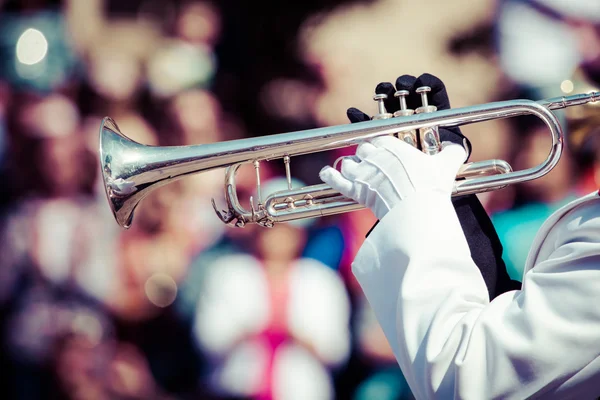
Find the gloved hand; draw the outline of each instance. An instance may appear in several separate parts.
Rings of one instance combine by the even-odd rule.
[[[406,90],[410,93],[406,99],[408,109],[416,109],[422,105],[420,95],[416,93],[416,89],[423,86],[428,86],[432,89],[428,94],[429,104],[436,106],[438,110],[445,110],[451,108],[449,98],[444,84],[440,79],[433,75],[429,74],[423,74],[417,78],[410,75],[403,75],[397,78],[395,86],[388,82],[379,83],[375,90],[375,94],[386,94],[387,98],[384,102],[387,111],[391,113],[399,110],[399,101],[394,97],[394,93],[398,90]],[[468,153],[467,160],[471,153],[471,143],[462,133],[459,127],[439,128],[440,137],[442,142],[451,142],[462,145],[466,144]],[[369,121],[372,117],[357,109],[352,107],[347,110],[347,115],[351,123]]]
[[[462,146],[446,142],[441,152],[431,156],[424,153],[394,136],[385,136],[366,141],[358,146],[355,159],[343,158],[341,172],[328,165],[320,171],[320,178],[334,189],[346,196],[371,209],[377,218],[381,219],[404,199],[417,192],[438,192],[450,198],[458,170],[465,160],[467,155],[465,150]]]
[[[451,198],[468,242],[472,257],[479,268],[486,283],[491,300],[506,291],[520,289],[520,282],[511,280],[507,272],[502,256],[503,249],[495,229],[486,211],[475,194]],[[436,106],[438,110],[450,109],[450,103],[445,86],[439,78],[429,74],[423,74],[417,78],[410,75],[402,75],[396,81],[395,86],[388,82],[384,82],[377,85],[375,92],[379,94],[384,93],[388,95],[385,105],[388,112],[396,112],[399,108],[399,102],[393,96],[396,90],[407,90],[411,93],[407,98],[407,108],[415,109],[421,105],[420,97],[416,92],[417,87],[428,86],[432,89],[428,94],[429,104]],[[466,144],[467,155],[465,162],[471,154],[471,145],[457,126],[452,128],[440,128],[439,131],[442,142],[452,142],[458,144]],[[349,108],[346,113],[351,123],[367,121],[372,120],[367,114],[355,108]]]

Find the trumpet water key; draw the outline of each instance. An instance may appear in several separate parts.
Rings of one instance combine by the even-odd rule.
[[[600,92],[581,94],[538,101],[524,100],[511,100],[440,111],[427,103],[428,87],[418,88],[423,104],[416,110],[408,110],[404,97],[408,94],[401,90],[394,95],[400,100],[400,110],[392,114],[386,112],[381,95],[374,97],[380,103],[378,112],[371,121],[206,144],[185,146],[148,146],[134,142],[121,133],[115,121],[108,117],[104,118],[100,127],[99,154],[102,175],[108,201],[117,223],[126,229],[131,225],[136,205],[153,190],[189,175],[219,168],[225,169],[224,193],[228,209],[218,212],[213,199],[213,205],[220,219],[225,223],[240,227],[252,222],[269,228],[276,223],[353,211],[364,207],[323,184],[297,188],[291,186],[290,172],[291,157],[306,154],[357,145],[362,141],[382,135],[394,135],[429,154],[435,154],[441,148],[438,129],[530,114],[538,117],[547,125],[552,140],[546,160],[531,168],[515,171],[504,160],[488,160],[464,164],[458,173],[453,190],[453,196],[484,192],[539,178],[548,173],[559,161],[563,147],[563,135],[560,123],[552,110],[581,105],[600,100]],[[288,190],[263,195],[260,190],[260,162],[283,159],[288,181]],[[251,199],[251,210],[246,210],[241,206],[236,193],[235,175],[240,165],[253,163],[257,177],[257,202]]]

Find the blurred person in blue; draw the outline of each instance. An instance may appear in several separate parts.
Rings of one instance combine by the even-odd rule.
[[[552,171],[542,178],[520,184],[510,189],[514,194],[514,201],[510,209],[496,212],[492,214],[491,218],[504,248],[503,256],[508,272],[512,279],[520,281],[523,274],[523,270],[529,251],[537,232],[545,220],[558,209],[577,198],[578,194],[578,168],[569,146],[566,145],[560,162]],[[516,118],[520,121],[516,125],[513,143],[516,148],[515,158],[511,163],[513,169],[520,170],[532,167],[541,163],[547,158],[550,140],[547,127],[537,118],[527,116]]]
[[[577,86],[585,86],[586,90],[594,89],[600,82],[600,2],[593,0],[566,2],[554,0],[505,0],[500,3],[497,24],[497,39],[501,66],[509,78],[522,88],[528,98],[542,98],[571,93]],[[581,164],[576,142],[571,138],[583,119],[572,116],[581,113],[581,109],[570,109],[558,114],[565,122],[566,152],[560,164],[545,178],[516,186],[513,206],[509,209],[494,213],[492,219],[504,248],[504,258],[510,277],[518,281],[523,273],[523,267],[537,231],[548,217],[558,209],[589,190],[589,168]],[[531,118],[520,118],[526,122],[515,125],[513,144],[517,153],[514,162],[515,167],[530,166],[545,157],[547,132],[545,127]],[[589,105],[584,108],[598,109],[596,105]]]
[[[218,396],[265,399],[334,399],[335,395],[332,375],[336,367],[343,365],[350,351],[350,304],[344,283],[333,269],[314,259],[301,257],[307,238],[307,229],[315,220],[301,220],[265,229],[254,230],[254,253],[222,254],[207,266],[195,317],[194,334],[200,351],[207,356],[209,365],[206,381]],[[269,193],[287,189],[287,180],[280,178],[273,178],[262,185],[262,192]],[[294,187],[304,184],[293,179]]]
[[[600,197],[598,189],[566,205],[546,220],[531,247],[520,289],[508,291],[490,300],[486,284],[474,259],[466,236],[451,200],[456,175],[468,156],[468,151],[461,145],[445,142],[440,153],[430,156],[391,135],[366,141],[358,146],[355,157],[343,160],[341,171],[328,166],[321,171],[322,180],[343,194],[368,207],[380,221],[364,242],[352,265],[353,271],[374,311],[414,396],[419,399],[440,398],[594,398],[600,395],[600,350],[598,336],[600,329],[600,310],[596,303],[600,287]],[[442,81],[432,84],[432,91],[443,91]]]

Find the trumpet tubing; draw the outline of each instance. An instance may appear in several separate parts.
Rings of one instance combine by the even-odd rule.
[[[248,223],[254,223],[269,227],[276,223],[353,211],[364,207],[323,184],[297,188],[289,186],[288,190],[270,194],[263,201],[260,191],[259,163],[282,158],[286,165],[286,175],[290,183],[290,158],[294,156],[348,147],[377,136],[395,135],[430,155],[441,150],[438,131],[439,127],[451,127],[528,114],[537,116],[548,126],[552,140],[547,159],[542,163],[526,170],[514,171],[504,160],[489,160],[464,164],[457,176],[453,192],[453,196],[479,193],[538,178],[548,173],[559,162],[563,145],[563,133],[559,122],[552,110],[594,102],[600,100],[600,92],[582,94],[539,101],[513,100],[439,111],[427,104],[426,95],[429,88],[419,88],[424,104],[415,111],[406,109],[405,91],[396,92],[401,104],[400,110],[393,114],[387,113],[381,96],[374,97],[379,103],[379,113],[366,122],[206,144],[186,146],[146,146],[131,140],[121,133],[115,121],[108,117],[102,121],[99,138],[99,153],[102,175],[109,205],[118,224],[124,228],[130,227],[136,206],[153,190],[189,175],[219,168],[225,168],[225,198],[228,208],[220,213],[213,199],[213,206],[219,218],[225,223],[240,227]],[[258,201],[257,205],[251,198],[251,210],[244,209],[239,202],[236,191],[235,175],[240,165],[252,162],[256,170]]]

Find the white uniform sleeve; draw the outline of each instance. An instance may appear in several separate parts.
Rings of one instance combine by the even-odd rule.
[[[536,395],[546,398],[565,398],[588,385],[587,394],[600,394],[600,379],[578,379],[576,374],[600,355],[600,307],[597,301],[600,295],[600,201],[590,202],[576,209],[554,227],[561,232],[550,245],[554,247],[547,258],[539,261],[524,277],[523,290],[505,293],[490,302],[483,278],[471,258],[467,242],[449,197],[429,193],[412,196],[386,215],[364,243],[353,264],[353,271],[372,306],[416,399],[449,398],[479,399],[500,398],[521,399]]]

